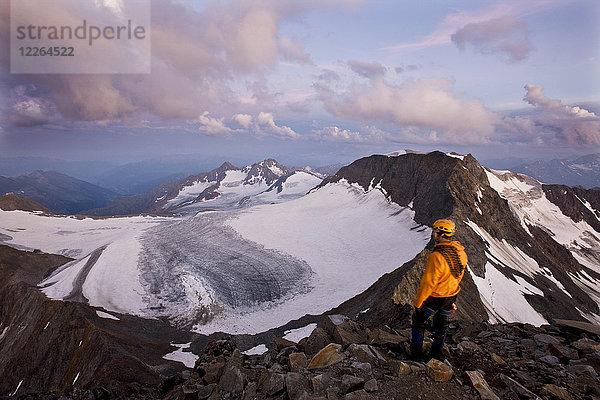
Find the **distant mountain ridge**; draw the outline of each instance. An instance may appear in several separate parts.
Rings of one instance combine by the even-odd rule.
[[[262,202],[276,202],[278,198],[302,195],[320,182],[323,176],[315,172],[305,169],[293,169],[280,164],[275,159],[267,159],[240,169],[229,162],[224,162],[221,166],[208,172],[193,175],[181,180],[173,180],[162,183],[146,194],[118,199],[112,204],[104,208],[88,210],[86,214],[95,216],[144,214],[165,215],[193,208],[208,209],[214,208],[219,209],[247,206],[253,203],[253,199],[261,196],[271,195]],[[292,193],[288,193],[286,188],[290,189]],[[292,183],[294,179],[298,181]]]
[[[574,159],[554,159],[550,161],[538,161],[533,163],[520,165],[514,168],[514,172],[522,173],[537,179],[548,184],[561,184],[571,186],[582,186],[585,188],[600,188],[600,153],[596,153],[578,157]]]
[[[118,193],[66,175],[54,171],[41,170],[10,177],[0,176],[0,194],[12,192],[20,196],[36,201],[57,214],[75,214],[87,209],[106,206],[119,197]]]
[[[10,192],[0,197],[0,209],[6,211],[13,211],[17,210],[26,211],[39,211],[43,212],[47,214],[53,214],[53,212],[36,201],[19,196],[11,192]]]

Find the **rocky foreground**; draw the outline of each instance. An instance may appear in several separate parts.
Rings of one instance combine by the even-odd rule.
[[[600,399],[600,346],[599,327],[577,321],[557,320],[554,324],[538,327],[518,323],[498,325],[453,323],[450,328],[443,361],[432,359],[427,362],[410,361],[406,353],[410,332],[408,328],[396,330],[388,327],[371,330],[354,321],[340,315],[331,315],[324,318],[310,336],[295,343],[276,337],[268,351],[261,355],[245,355],[236,346],[235,337],[228,337],[208,344],[192,370],[186,370],[165,380],[152,398],[146,393],[142,398],[184,399],[424,399]],[[110,399],[116,397],[111,389],[97,387],[86,390],[75,389],[63,395],[26,396],[21,398],[70,399]]]

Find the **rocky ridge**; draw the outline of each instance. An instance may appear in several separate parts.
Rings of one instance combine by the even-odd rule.
[[[330,315],[323,318],[310,335],[296,343],[276,337],[263,355],[245,355],[236,346],[235,338],[230,337],[208,343],[192,371],[185,371],[163,382],[162,391],[165,399],[393,399],[595,399],[600,398],[600,339],[598,326],[562,320],[540,327],[519,323],[492,325],[486,323],[472,324],[456,321],[451,323],[443,360],[411,361],[406,352],[410,335],[407,318],[395,327],[369,328],[341,315]]]
[[[35,211],[40,211],[46,214],[51,215],[54,213],[49,209],[39,203],[35,201],[15,194],[11,192],[4,194],[0,199],[0,209],[6,211],[12,211],[17,210],[34,212]]]

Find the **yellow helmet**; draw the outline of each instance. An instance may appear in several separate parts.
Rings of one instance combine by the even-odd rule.
[[[455,224],[451,221],[449,220],[442,219],[435,221],[432,226],[432,230],[442,233],[444,236],[449,237],[453,236],[456,232],[456,228]]]

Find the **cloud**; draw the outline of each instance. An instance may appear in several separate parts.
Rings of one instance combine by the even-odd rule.
[[[278,136],[284,137],[295,138],[299,135],[289,127],[285,126],[279,126],[274,122],[274,118],[272,113],[260,112],[256,119],[257,128],[266,127],[269,132]]]
[[[503,17],[475,23],[470,23],[457,30],[451,37],[452,42],[461,50],[472,48],[476,51],[485,54],[503,53],[507,55],[509,60],[514,62],[524,60],[533,49],[527,37],[527,29],[526,25],[510,15]]]
[[[346,129],[342,129],[336,126],[330,126],[314,131],[317,136],[322,138],[353,142],[363,142],[367,140],[358,132],[354,132]]]
[[[276,105],[275,97],[268,98],[264,93],[253,93],[254,87],[247,88],[250,93],[240,94],[239,82],[260,80],[283,59],[310,63],[310,56],[299,42],[280,36],[280,27],[283,22],[296,19],[307,11],[337,7],[357,7],[364,0],[290,0],[283,2],[278,0],[209,2],[200,10],[178,0],[152,0],[152,25],[151,40],[152,70],[150,74],[99,75],[71,75],[65,74],[43,75],[21,75],[5,73],[9,66],[9,53],[10,11],[9,2],[0,2],[0,66],[3,70],[0,80],[0,86],[11,89],[20,85],[33,85],[44,94],[37,102],[51,105],[63,119],[88,121],[103,120],[129,120],[133,118],[145,118],[150,115],[165,119],[192,119],[206,111],[220,114],[246,112],[254,107],[246,101],[258,95],[268,102],[260,107]],[[72,0],[73,7],[62,7],[63,2],[38,5],[56,25],[81,22],[81,15],[93,15],[103,6],[116,10],[114,5],[127,6],[126,2],[107,1],[83,2]],[[5,113],[14,108],[33,122],[35,105],[12,100],[3,107]]]
[[[402,43],[384,48],[384,50],[395,51],[404,51],[419,50],[444,45],[452,44],[452,35],[465,26],[472,24],[477,24],[506,17],[518,18],[542,12],[555,7],[572,2],[572,0],[540,0],[518,1],[512,1],[496,3],[486,8],[472,12],[460,11],[447,15],[437,27],[430,33],[417,41]]]
[[[279,41],[279,48],[284,58],[289,61],[298,62],[304,64],[313,64],[310,54],[306,53],[303,45],[292,40],[288,38],[281,38]]]
[[[531,116],[532,121],[534,122],[533,126],[528,126],[529,130],[524,131],[530,134],[537,134],[537,136],[553,143],[579,146],[600,145],[600,117],[593,113],[577,106],[573,107],[564,105],[561,100],[548,98],[543,92],[543,87],[528,83],[525,87],[526,93],[524,100],[536,108],[537,113]]]
[[[233,116],[233,120],[239,125],[245,128],[249,128],[252,122],[252,116],[247,114],[237,114]]]
[[[348,61],[348,65],[352,71],[356,73],[361,76],[371,79],[383,76],[387,69],[386,67],[377,62],[370,63],[354,60],[350,60],[352,61]]]
[[[365,86],[352,85],[345,93],[332,93],[326,90],[320,91],[321,99],[329,112],[338,117],[359,121],[369,121],[387,124],[391,123],[399,126],[432,129],[439,131],[440,141],[463,144],[487,143],[495,130],[495,123],[499,120],[498,116],[485,107],[480,99],[464,98],[453,92],[453,82],[442,79],[425,79],[414,82],[407,82],[399,86],[390,85],[382,79],[373,79]]]
[[[7,114],[8,116],[7,121],[13,125],[18,126],[29,126],[42,125],[52,120],[56,115],[56,111],[52,104],[45,99],[42,94],[36,89],[34,85],[19,85],[14,88],[8,100],[10,105]]]
[[[234,130],[230,128],[225,125],[222,118],[220,119],[214,118],[209,116],[209,112],[205,112],[198,117],[197,121],[200,125],[198,131],[206,135],[212,136],[225,135],[235,132]]]

